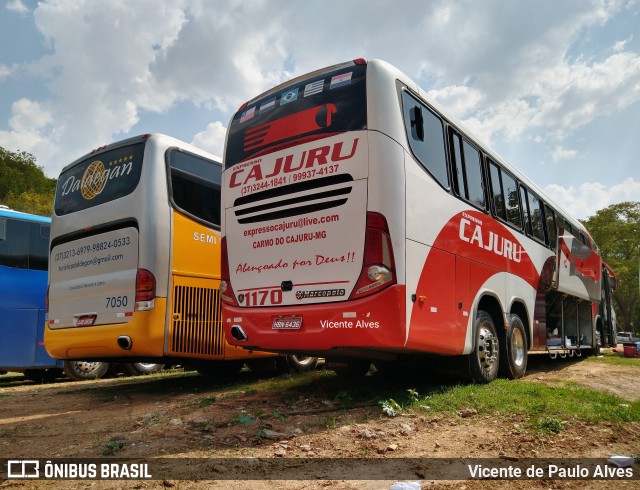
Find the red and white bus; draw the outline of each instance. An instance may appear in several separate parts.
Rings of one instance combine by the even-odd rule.
[[[486,383],[500,374],[514,379],[524,375],[531,350],[573,356],[598,347],[592,305],[601,301],[602,262],[598,250],[583,225],[561,210],[521,173],[477,139],[404,74],[384,61],[359,59],[313,72],[271,89],[242,106],[230,121],[225,149],[223,179],[223,319],[228,342],[245,348],[302,353],[340,361],[354,368],[367,368],[372,360],[406,359],[427,354],[466,357],[472,379]]]

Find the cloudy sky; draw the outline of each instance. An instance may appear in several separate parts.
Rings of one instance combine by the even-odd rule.
[[[576,217],[584,218],[614,202],[640,199],[640,0],[209,0],[0,0],[0,146],[13,151],[22,150],[33,154],[48,176],[56,177],[63,166],[96,147],[130,136],[150,132],[162,132],[222,155],[225,129],[232,114],[241,104],[271,86],[308,71],[358,57],[384,59],[400,68]]]

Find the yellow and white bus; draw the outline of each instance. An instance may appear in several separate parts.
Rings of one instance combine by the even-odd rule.
[[[273,356],[230,346],[225,340],[220,317],[221,305],[218,290],[220,279],[220,210],[221,164],[220,159],[186,143],[161,134],[147,134],[96,149],[65,167],[58,179],[51,230],[47,323],[45,345],[48,352],[57,359],[89,359],[97,361],[131,361],[194,364],[201,371],[238,369],[246,360]],[[315,359],[292,358],[287,360],[299,369],[315,366]]]

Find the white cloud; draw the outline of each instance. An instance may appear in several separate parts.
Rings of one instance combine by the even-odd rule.
[[[6,8],[7,10],[21,14],[25,14],[29,12],[29,10],[27,6],[20,0],[12,0],[6,3]]]
[[[553,149],[552,156],[553,161],[557,161],[566,159],[570,159],[576,156],[579,153],[575,150],[570,150],[563,147],[559,145]]]
[[[529,139],[556,151],[555,158],[571,156],[566,139],[573,131],[603,114],[610,114],[640,101],[640,55],[628,50],[630,37],[608,58],[572,58],[568,54],[578,37],[592,26],[601,27],[628,5],[619,1],[547,2],[544,9],[536,2],[513,2],[497,0],[456,2],[405,0],[401,10],[392,2],[361,0],[309,3],[301,10],[287,0],[233,0],[229,1],[147,0],[60,0],[40,2],[34,12],[35,23],[50,50],[38,61],[11,68],[13,72],[44,80],[50,93],[38,99],[55,118],[55,124],[39,130],[37,134],[62,151],[36,154],[53,176],[66,163],[89,149],[126,135],[146,113],[164,114],[181,102],[212,111],[211,121],[224,120],[242,103],[267,88],[302,73],[344,60],[363,56],[387,59],[412,77],[489,144],[497,136],[513,142],[531,130]],[[14,148],[34,133],[24,127],[10,131]],[[0,65],[0,80],[7,77],[10,68]]]
[[[6,131],[0,131],[0,146],[10,149],[24,151],[37,155],[51,155],[56,156],[60,150],[52,141],[51,137],[54,120],[54,116],[47,106],[36,101],[24,98],[13,103],[11,111],[12,115],[8,122],[10,129]],[[42,164],[42,159],[37,163]]]
[[[614,52],[620,52],[625,50],[628,43],[633,40],[633,35],[630,35],[628,38],[620,41],[615,42],[612,48]]]
[[[226,129],[221,122],[215,122],[208,124],[205,130],[196,134],[191,143],[192,144],[215,155],[221,156],[223,153],[226,133]]]
[[[477,110],[483,99],[483,94],[479,91],[471,87],[454,85],[452,85],[439,89],[434,89],[427,92],[429,96],[453,113],[457,118],[462,119],[473,113]]]
[[[549,197],[572,216],[579,219],[585,219],[593,215],[599,210],[614,204],[627,201],[640,201],[640,181],[635,180],[632,176],[622,182],[608,187],[599,183],[585,183],[578,186],[577,188],[573,186],[565,187],[554,184],[547,186],[544,190]]]

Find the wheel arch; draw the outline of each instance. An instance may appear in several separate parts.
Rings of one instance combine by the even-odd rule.
[[[477,312],[481,310],[490,315],[498,332],[504,331],[505,320],[502,306],[498,297],[491,293],[484,293],[478,302],[474,315],[474,330],[473,334],[475,335],[475,318],[477,318]]]
[[[510,309],[510,314],[517,314],[523,323],[527,337],[527,345],[529,351],[531,349],[532,335],[530,320],[528,312],[526,305],[523,300],[517,298],[512,301]]]

